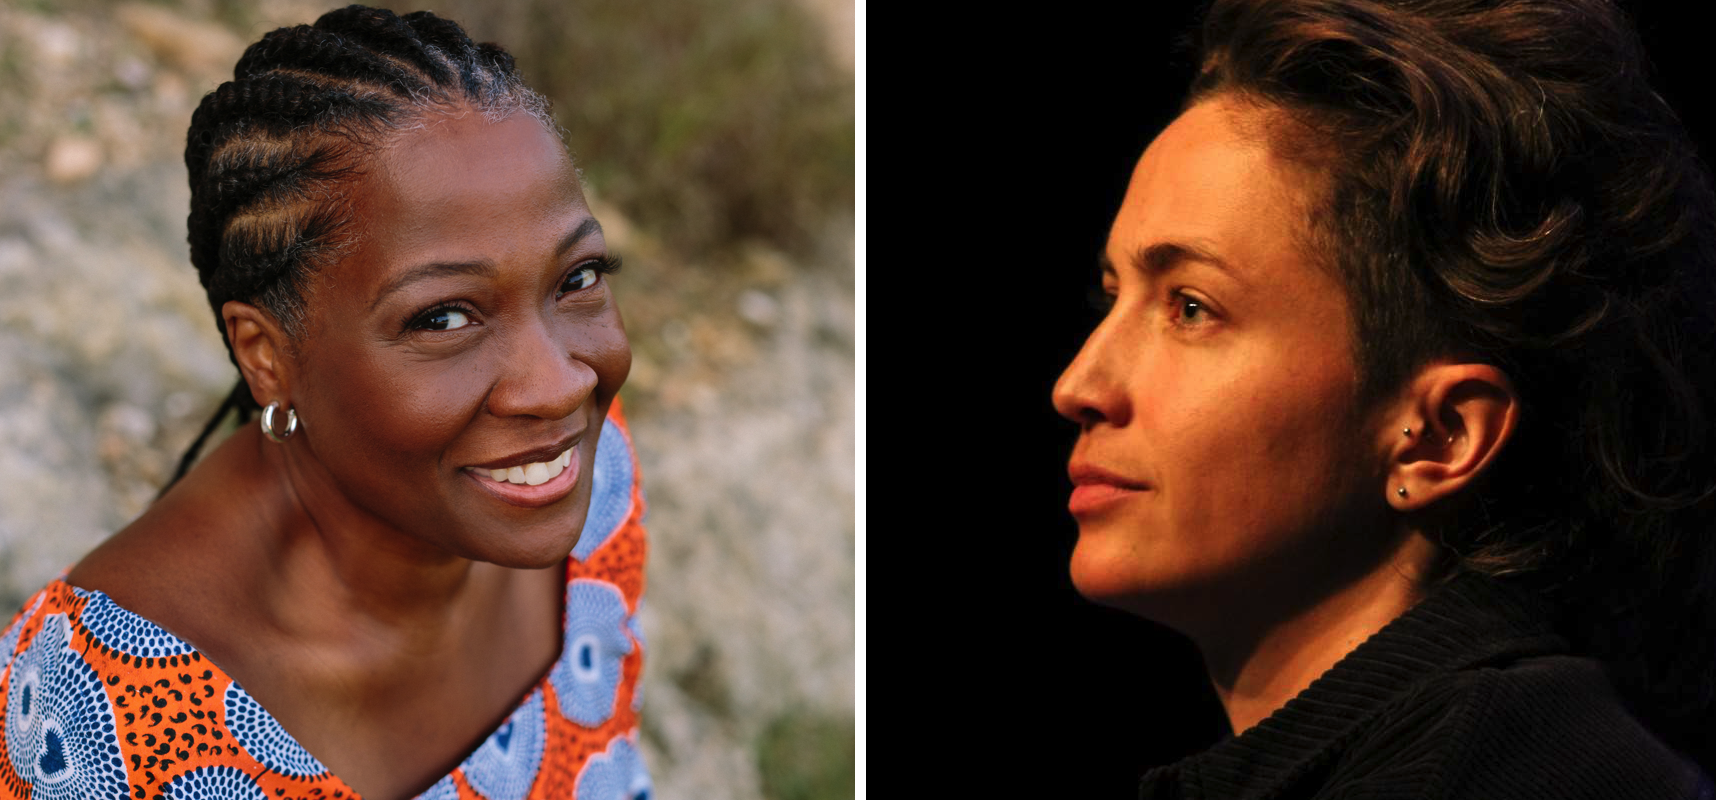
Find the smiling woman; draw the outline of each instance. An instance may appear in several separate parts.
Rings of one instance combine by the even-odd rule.
[[[185,154],[192,185],[191,252],[241,379],[156,504],[29,601],[0,641],[11,666],[0,692],[5,708],[0,796],[507,798],[641,796],[650,786],[635,749],[641,644],[635,619],[643,583],[642,497],[617,394],[630,368],[630,349],[608,277],[618,269],[542,99],[520,82],[509,55],[425,11],[403,16],[355,5],[262,38],[194,115]],[[197,463],[201,440],[231,411],[262,414]]]

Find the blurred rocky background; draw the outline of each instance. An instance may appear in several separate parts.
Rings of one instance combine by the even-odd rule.
[[[854,784],[854,471],[853,8],[851,0],[459,0],[431,7],[510,49],[534,85],[551,97],[600,219],[627,266],[615,281],[636,358],[625,396],[650,499],[651,564],[642,621],[648,644],[643,743],[660,798],[851,798]],[[333,3],[192,0],[116,3],[91,0],[0,0],[0,604],[10,608],[145,507],[235,377],[188,259],[184,233],[188,196],[181,153],[190,115],[201,96],[226,78],[244,46],[274,27],[311,21]]]

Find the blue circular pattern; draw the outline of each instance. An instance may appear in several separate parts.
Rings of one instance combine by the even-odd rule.
[[[621,673],[621,659],[633,649],[626,629],[627,615],[625,601],[619,589],[608,582],[578,577],[567,588],[566,626],[561,656],[552,668],[549,678],[556,691],[560,712],[570,720],[589,727],[600,725],[613,715]]]
[[[618,736],[610,742],[606,752],[592,756],[582,769],[576,782],[574,794],[579,800],[648,800],[652,793],[652,784],[641,758],[635,748],[625,736]]]
[[[179,776],[167,784],[163,790],[163,795],[171,800],[266,800],[266,794],[250,776],[238,768],[227,766],[212,766],[199,768]]]
[[[288,777],[307,777],[325,773],[327,769],[281,727],[277,720],[234,681],[228,686],[224,699],[227,727],[238,742],[252,757],[271,770]]]
[[[24,625],[33,618],[45,597],[45,593],[37,595],[36,599],[28,609],[18,616],[0,637],[0,661],[10,661],[14,653]]]
[[[189,644],[142,617],[121,607],[100,591],[90,591],[73,587],[74,594],[89,598],[80,617],[81,624],[102,644],[113,650],[136,657],[165,657],[190,653],[194,649]]]
[[[634,470],[629,442],[623,430],[609,418],[604,423],[594,459],[590,505],[583,530],[571,555],[584,562],[612,535],[625,520],[631,509]]]
[[[535,781],[546,743],[546,721],[544,699],[541,691],[537,689],[462,765],[466,777],[473,788],[489,800],[523,800]]]
[[[117,743],[116,726],[111,702],[96,671],[70,646],[70,624],[65,614],[50,614],[30,645],[14,660],[9,678],[5,735],[9,759],[17,775],[32,786],[32,797],[44,800],[93,797],[121,797],[128,794],[127,771]]]
[[[413,800],[458,800],[458,792],[451,775],[449,774],[438,781],[422,793]]]

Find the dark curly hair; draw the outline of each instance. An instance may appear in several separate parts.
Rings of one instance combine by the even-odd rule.
[[[429,113],[472,110],[497,119],[523,109],[559,135],[544,98],[523,84],[512,56],[494,44],[474,44],[459,25],[424,10],[400,16],[386,10],[354,5],[324,14],[313,24],[276,29],[248,48],[234,68],[234,78],[204,97],[192,118],[185,151],[191,194],[188,234],[190,253],[222,336],[227,337],[221,309],[229,299],[254,303],[269,312],[293,341],[302,337],[308,276],[334,260],[351,244],[350,212],[341,189],[366,155],[384,143],[388,133],[410,127]],[[242,377],[183,457],[168,488],[188,471],[203,443],[230,410],[246,422],[259,407]]]
[[[1457,503],[1418,520],[1444,546],[1431,585],[1466,569],[1524,583],[1557,600],[1563,630],[1579,650],[1604,660],[1622,697],[1665,740],[1710,766],[1716,663],[1716,595],[1710,539],[1716,481],[1711,415],[1716,409],[1716,199],[1694,146],[1674,112],[1649,84],[1646,57],[1630,19],[1604,0],[1334,0],[1270,2],[1215,0],[1191,41],[1199,66],[1185,105],[1219,94],[1255,103],[1284,122],[1263,133],[1279,154],[1313,165],[1326,179],[1308,229],[1309,252],[1325,254],[1353,300],[1360,400],[1367,406],[1398,390],[1415,370],[1441,357],[1490,363],[1508,374],[1523,409],[1514,439]]]

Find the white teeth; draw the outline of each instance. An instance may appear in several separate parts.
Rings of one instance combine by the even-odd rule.
[[[506,482],[522,485],[539,485],[556,477],[569,467],[571,452],[570,448],[547,462],[539,462],[502,469],[491,469],[471,468],[477,473],[485,475],[498,482]]]

